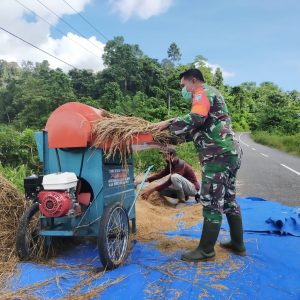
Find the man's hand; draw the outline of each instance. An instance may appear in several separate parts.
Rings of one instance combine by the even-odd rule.
[[[152,189],[151,189],[144,191],[141,195],[142,199],[147,200],[154,190]]]
[[[170,119],[170,120],[163,121],[158,123],[154,123],[151,127],[154,129],[160,130],[161,131],[168,128],[170,126],[171,122],[174,119]]]

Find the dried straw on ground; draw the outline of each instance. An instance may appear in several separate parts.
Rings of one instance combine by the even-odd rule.
[[[198,243],[190,239],[177,239],[167,242],[168,238],[164,233],[165,232],[177,230],[180,223],[182,227],[187,228],[196,225],[202,220],[202,212],[201,205],[197,204],[190,206],[186,206],[179,208],[169,206],[163,198],[157,192],[151,194],[148,200],[139,199],[136,204],[137,226],[137,230],[136,239],[141,242],[157,241],[156,242],[155,246],[164,252],[170,252],[178,250],[176,248],[179,242],[186,245],[184,249],[190,246],[192,247]],[[199,236],[200,238],[200,231]]]
[[[130,147],[138,134],[151,134],[155,142],[165,146],[177,139],[168,131],[163,131],[153,128],[153,124],[141,118],[124,116],[113,114],[107,112],[104,117],[99,120],[94,122],[92,131],[93,139],[93,144],[94,146],[103,148],[105,153],[106,158],[114,157],[115,153],[120,153],[122,163],[125,163],[126,159],[125,159],[131,151]]]
[[[18,191],[10,182],[0,175],[0,243],[0,289],[4,284],[8,276],[13,274],[17,261],[15,250],[15,244],[16,230],[18,226],[19,221],[23,213],[26,208],[27,204],[25,200]]]

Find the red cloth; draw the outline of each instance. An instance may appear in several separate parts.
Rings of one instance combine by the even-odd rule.
[[[151,182],[157,180],[166,176],[166,175],[176,173],[182,176],[188,180],[192,183],[193,183],[197,191],[201,188],[195,174],[191,166],[184,161],[179,159],[175,159],[172,163],[168,163],[162,171],[149,177],[146,181]],[[168,180],[161,184],[154,189],[157,191],[161,191],[166,188],[170,186],[172,183],[170,178],[169,176]]]

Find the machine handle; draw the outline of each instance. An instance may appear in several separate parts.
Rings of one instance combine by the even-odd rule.
[[[155,165],[150,165],[152,166],[149,166],[147,170],[146,170],[142,180],[138,187],[137,193],[136,193],[134,201],[131,206],[128,212],[128,216],[129,216],[131,211],[135,204],[139,196],[140,192],[143,187],[146,180],[150,171],[153,167]]]

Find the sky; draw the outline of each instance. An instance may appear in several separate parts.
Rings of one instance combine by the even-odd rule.
[[[271,81],[285,91],[300,90],[300,0],[212,0],[208,1],[198,0],[53,0],[1,0],[0,8],[0,59],[21,63],[28,60],[35,62],[48,60],[52,68],[60,68],[67,72],[73,66],[82,69],[91,69],[97,72],[104,68],[101,58],[106,41],[122,35],[126,43],[138,44],[145,55],[160,61],[166,57],[169,45],[174,41],[182,52],[181,64],[192,63],[197,55],[203,55],[214,71],[218,66],[222,70],[225,84],[233,86],[245,82],[254,82],[258,85],[265,81]],[[58,60],[14,37],[19,37],[35,46],[60,59]]]

